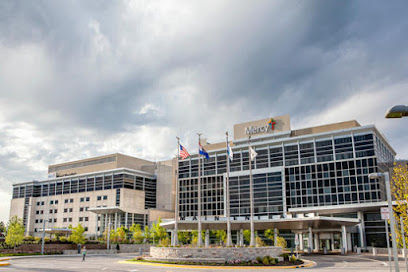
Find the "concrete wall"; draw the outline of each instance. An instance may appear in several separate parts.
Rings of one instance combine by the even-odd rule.
[[[155,209],[149,209],[149,222],[156,221],[158,221],[159,218],[164,219],[174,219],[175,215],[174,211],[165,210]]]
[[[181,248],[163,247],[150,247],[150,254],[152,258],[162,259],[193,258],[197,259],[214,258],[223,258],[227,261],[234,260],[254,260],[258,257],[270,256],[273,257],[279,257],[283,252],[282,247],[249,247],[227,248]]]
[[[157,177],[157,197],[156,204],[158,209],[174,210],[175,201],[176,179],[175,170],[177,169],[176,163],[176,159],[165,161],[157,162],[157,171],[156,169]]]
[[[146,213],[145,208],[144,210],[145,204],[145,192],[143,191],[121,188],[120,207],[122,209],[128,212],[135,213],[143,214]],[[115,206],[117,205],[112,205]]]

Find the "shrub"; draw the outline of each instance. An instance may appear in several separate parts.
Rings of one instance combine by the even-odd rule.
[[[257,247],[261,247],[265,246],[265,244],[263,240],[258,236],[255,238],[255,242]]]
[[[275,259],[276,258],[271,258],[270,262],[269,260],[270,264],[275,265],[277,263]]]
[[[45,237],[44,240],[45,243],[49,243],[50,242],[50,238],[49,237]]]
[[[286,261],[289,261],[289,253],[284,253],[280,255],[282,257],[284,257],[282,258]]]
[[[59,237],[59,241],[62,243],[66,243],[67,242],[67,238],[68,237],[63,236]]]
[[[23,239],[24,243],[31,242],[35,241],[35,238],[33,236],[29,235],[27,237],[26,235]]]
[[[287,243],[285,239],[282,237],[278,236],[277,239],[277,246],[281,246],[284,250],[287,246]]]
[[[162,238],[159,243],[158,246],[165,247],[166,247],[170,246],[171,242],[169,238],[167,237],[163,238]]]
[[[262,257],[258,256],[257,258],[256,256],[256,261],[258,261],[258,263],[262,263]]]
[[[270,264],[269,261],[269,256],[265,256],[264,258],[263,256],[262,263],[265,265],[269,265]]]
[[[289,261],[293,263],[296,261],[297,261],[297,259],[295,255],[294,254],[289,257]]]
[[[42,239],[43,238],[38,237],[34,237],[34,241],[36,244],[40,244]]]
[[[55,243],[53,242],[57,242],[57,239],[56,238],[52,238],[51,241],[51,242]]]

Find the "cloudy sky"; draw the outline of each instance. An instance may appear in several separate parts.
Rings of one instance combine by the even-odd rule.
[[[386,136],[401,158],[408,158],[408,119],[385,120],[385,110],[395,104],[408,104],[408,1],[260,1],[30,1],[0,1],[0,221],[8,220],[12,183],[46,179],[47,165],[117,152],[153,160],[170,159],[176,152],[175,135],[180,136],[184,145],[192,151],[199,131],[211,142],[221,141],[226,130],[232,131],[232,124],[290,113],[293,129],[355,119],[364,125],[375,124]]]

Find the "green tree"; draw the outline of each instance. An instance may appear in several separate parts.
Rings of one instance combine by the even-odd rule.
[[[397,228],[396,227],[397,233],[397,240],[398,246],[402,248],[403,242],[400,223],[401,217],[403,221],[406,244],[408,244],[408,225],[407,204],[406,200],[408,199],[408,165],[398,165],[394,164],[393,173],[391,183],[391,191],[395,199],[397,204],[394,208],[394,214],[396,222]]]
[[[161,218],[159,218],[157,222],[158,223],[153,223],[152,226],[153,233],[155,238],[157,237],[159,240],[159,244],[161,240],[162,239],[168,236],[166,229],[165,229],[159,225],[162,223]]]
[[[142,243],[143,241],[143,235],[140,224],[136,224],[134,222],[130,229],[129,229],[132,234],[132,240],[138,244]]]
[[[272,245],[274,245],[274,230],[272,229],[267,229],[266,231],[265,229],[264,236],[267,238],[272,241]]]
[[[250,243],[251,235],[251,231],[249,230],[244,230],[243,232],[244,240],[248,243]]]
[[[180,243],[183,244],[188,244],[191,240],[191,233],[186,231],[178,231],[178,238]]]
[[[15,252],[15,250],[16,246],[22,244],[24,237],[24,235],[25,229],[23,224],[23,220],[18,218],[16,215],[9,220],[7,230],[7,234],[5,239],[5,243],[9,246],[13,247]]]
[[[124,226],[122,226],[116,229],[117,241],[117,242],[121,242],[126,240],[126,235],[128,231]]]
[[[85,232],[85,230],[80,223],[78,226],[74,228],[73,229],[71,225],[72,232],[70,236],[69,236],[67,240],[75,244],[84,244],[86,240],[84,232]]]
[[[277,239],[277,245],[275,246],[281,246],[283,249],[284,251],[287,247],[287,243],[286,240],[282,237],[278,236]]]
[[[2,220],[0,223],[0,232],[6,232],[6,228],[4,223]]]
[[[226,231],[222,230],[216,230],[215,233],[216,239],[218,240],[219,244],[225,244],[227,239],[227,235]]]
[[[148,225],[147,224],[144,228],[144,234],[143,232],[144,242],[145,244],[150,242],[151,237],[152,239],[151,232]]]
[[[198,242],[198,231],[192,231],[191,234],[192,238],[191,239],[191,244],[195,246],[197,246]],[[202,244],[204,243],[205,233],[206,232],[202,231],[202,236],[201,234],[202,240]]]
[[[261,247],[265,246],[265,242],[260,238],[262,237],[257,236],[256,235],[255,240],[256,247]]]

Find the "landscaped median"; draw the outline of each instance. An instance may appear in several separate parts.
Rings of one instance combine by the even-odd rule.
[[[218,259],[213,262],[209,262],[206,260],[202,262],[199,260],[188,260],[184,259],[167,261],[163,261],[153,260],[147,256],[143,257],[139,257],[135,259],[124,261],[119,261],[119,263],[133,264],[142,265],[159,266],[181,268],[195,268],[218,269],[278,269],[295,268],[310,267],[315,265],[315,263],[307,260],[302,260],[298,259],[294,256],[290,256],[282,261],[278,262],[276,258],[272,258],[268,256],[259,257],[255,260],[251,260],[247,261],[243,260],[231,260],[228,262],[220,262]]]

